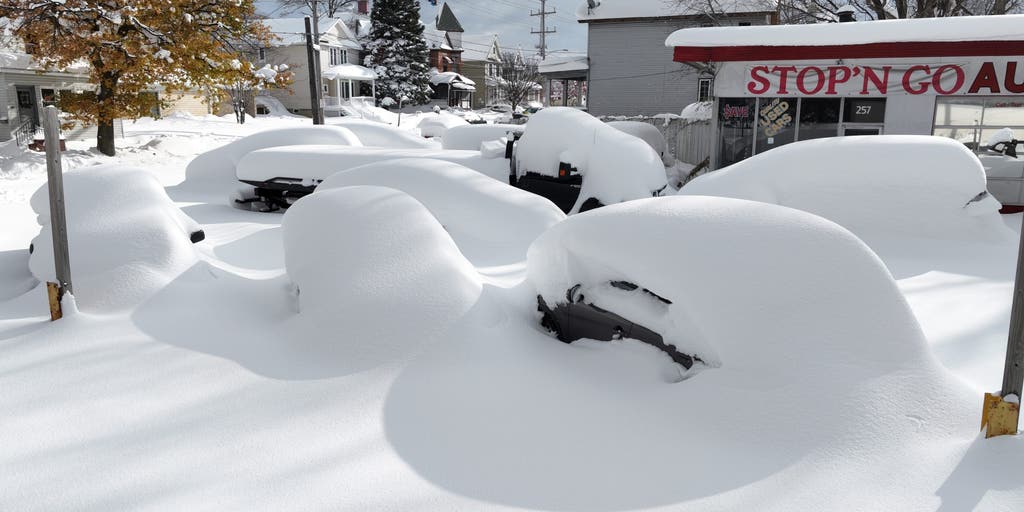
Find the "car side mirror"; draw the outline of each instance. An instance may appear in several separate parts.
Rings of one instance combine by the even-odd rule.
[[[1015,141],[1006,143],[1006,148],[1004,154],[1009,157],[1018,158],[1016,150],[1017,143]]]

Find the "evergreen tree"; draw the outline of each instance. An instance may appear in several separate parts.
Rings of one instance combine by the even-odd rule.
[[[418,105],[428,103],[430,93],[428,67],[429,51],[423,35],[424,28],[420,21],[419,5],[417,0],[375,0],[371,15],[371,32],[366,65],[374,70],[378,76],[376,101],[383,106],[397,105],[401,101],[406,104]]]

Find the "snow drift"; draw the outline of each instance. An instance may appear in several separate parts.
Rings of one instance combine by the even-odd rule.
[[[661,159],[664,165],[668,166],[673,164],[673,160],[667,151],[667,144],[664,136],[658,128],[648,123],[640,121],[608,121],[608,125],[620,131],[641,139],[654,149]]]
[[[424,114],[418,125],[418,129],[423,137],[442,137],[449,129],[468,124],[468,122],[462,118],[453,114],[443,111],[440,112]]]
[[[397,149],[324,146],[305,145],[269,148],[251,152],[240,159],[237,166],[237,176],[239,180],[265,181],[277,177],[287,177],[308,180],[322,180],[337,172],[372,163],[403,158],[431,158],[460,164],[497,180],[507,181],[509,172],[508,160],[501,158],[484,158],[479,151],[467,151],[428,149]]]
[[[482,143],[507,138],[510,133],[519,134],[525,130],[524,125],[502,124],[469,124],[450,128],[442,135],[442,145],[443,149],[466,150],[480,150]]]
[[[960,240],[1002,241],[1012,236],[998,215],[999,203],[987,193],[984,169],[975,155],[961,143],[941,137],[901,135],[866,137],[837,137],[796,142],[768,151],[691,181],[680,190],[680,195],[706,195],[740,198],[787,206],[816,214],[840,224],[870,243],[881,237],[912,237]]]
[[[391,160],[364,165],[333,174],[317,188],[317,193],[336,188],[357,185],[371,185],[388,187],[403,191],[422,203],[445,228],[465,255],[473,262],[500,260],[505,263],[525,260],[527,247],[544,231],[566,217],[553,203],[546,199],[490,178],[459,164],[440,160],[423,158]]]
[[[200,227],[173,204],[156,178],[143,169],[119,165],[103,165],[77,169],[64,174],[66,216],[72,277],[76,299],[80,309],[97,311],[123,308],[137,304],[145,297],[158,290],[198,261],[198,256],[189,236]],[[34,276],[41,281],[55,281],[52,234],[49,213],[48,187],[44,185],[31,197],[31,204],[43,229],[33,241],[34,250],[30,260],[30,268]]]
[[[363,146],[374,147],[401,148],[411,149],[424,148],[436,148],[436,144],[408,131],[375,121],[345,117],[338,118],[328,118],[327,122],[332,126],[339,126],[351,130],[361,142]]]
[[[584,178],[579,199],[571,212],[577,212],[585,199],[595,197],[606,205],[634,199],[649,197],[667,185],[665,168],[659,155],[643,140],[615,129],[584,112],[569,107],[556,107],[543,110],[532,116],[516,149],[517,173],[532,172],[549,176],[557,176],[559,162],[566,162],[577,168]]]
[[[186,171],[186,182],[203,185],[208,188],[216,187],[218,192],[238,184],[235,172],[239,160],[248,153],[259,149],[300,144],[342,145],[359,147],[363,145],[353,131],[341,126],[328,126],[310,126],[290,127],[267,130],[250,135],[215,149],[199,155],[188,164]]]
[[[477,273],[461,254],[449,235],[425,207],[403,192],[382,187],[348,187],[318,192],[302,198],[286,211],[282,223],[287,275],[298,288],[301,316],[324,329],[339,334],[335,342],[351,345],[356,352],[376,354],[380,357],[394,356],[416,349],[427,339],[441,332],[474,304],[482,289]]]

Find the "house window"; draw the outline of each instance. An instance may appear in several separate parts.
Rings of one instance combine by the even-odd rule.
[[[739,21],[738,26],[751,26],[751,22],[747,21],[749,22],[740,22]]]
[[[348,55],[346,50],[342,48],[330,47],[329,50],[329,61],[331,66],[348,63]]]
[[[261,62],[266,60],[266,48],[259,48],[258,51],[258,61],[262,61]]]
[[[712,90],[712,78],[700,78],[698,81],[698,101],[702,102],[711,100]]]

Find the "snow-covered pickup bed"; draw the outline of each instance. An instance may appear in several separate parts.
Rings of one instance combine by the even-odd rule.
[[[337,172],[372,163],[405,158],[427,158],[457,163],[493,178],[504,181],[509,173],[509,162],[502,157],[486,158],[479,151],[428,149],[399,149],[322,145],[302,145],[268,148],[250,152],[239,160],[236,171],[239,180],[254,187],[253,191],[235,201],[257,205],[257,209],[286,208],[297,199],[312,192],[320,182]]]

